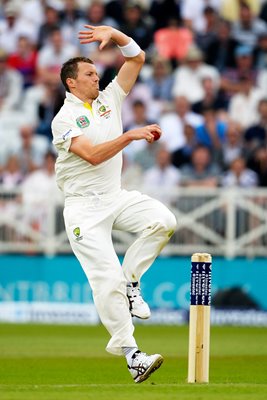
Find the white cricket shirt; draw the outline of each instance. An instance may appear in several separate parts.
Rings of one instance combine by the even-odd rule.
[[[84,196],[92,194],[92,192],[101,193],[114,192],[120,190],[121,184],[122,151],[110,159],[98,165],[94,166],[73,153],[69,151],[72,137],[76,137],[82,135],[86,135],[94,145],[112,140],[122,135],[123,131],[121,117],[121,106],[126,94],[117,82],[116,77],[103,91],[99,92],[98,98],[94,100],[91,107],[67,91],[65,101],[62,107],[52,122],[53,143],[58,151],[58,157],[56,163],[56,169],[57,183],[59,187],[64,193],[65,197],[74,196]]]

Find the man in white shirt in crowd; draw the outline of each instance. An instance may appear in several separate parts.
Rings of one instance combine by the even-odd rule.
[[[177,197],[177,192],[176,190],[180,182],[181,176],[179,169],[175,167],[171,164],[171,155],[164,145],[161,145],[158,149],[156,156],[156,164],[152,167],[145,171],[143,179],[144,188],[149,191],[149,193],[154,195],[158,199],[162,201],[166,205],[171,205]]]
[[[48,221],[51,214],[51,210],[55,210],[51,206],[51,204],[56,205],[62,205],[62,194],[58,188],[56,183],[55,170],[55,162],[56,154],[49,150],[45,155],[41,168],[29,173],[21,185],[22,203],[22,215],[25,226],[29,225],[42,234],[47,234],[48,226]]]
[[[174,110],[161,116],[159,123],[164,133],[164,135],[160,138],[160,142],[164,143],[168,149],[171,153],[184,148],[187,144],[187,140],[185,132],[185,126],[189,125],[195,129],[200,126],[203,122],[203,118],[201,115],[197,114],[192,111],[191,106],[186,96],[176,96],[174,100]]]
[[[210,77],[214,82],[216,88],[219,87],[220,79],[218,71],[214,66],[208,65],[204,62],[204,55],[200,49],[196,46],[192,45],[189,49],[185,58],[185,63],[177,68],[174,72],[174,82],[173,89],[172,93],[174,97],[179,96],[186,96],[190,103],[195,103],[203,100],[204,96],[204,91],[202,83],[204,78]],[[190,90],[188,89],[190,86]]]
[[[75,46],[64,41],[61,31],[59,27],[56,27],[51,31],[48,44],[44,45],[40,51],[37,60],[37,68],[40,78],[48,80],[49,78],[50,82],[60,83],[59,74],[62,63],[63,63],[70,58],[78,55],[78,48]]]

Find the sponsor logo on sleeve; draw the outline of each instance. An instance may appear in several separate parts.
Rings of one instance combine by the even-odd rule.
[[[72,131],[72,129],[69,129],[67,132],[62,135],[63,140],[65,141]]]

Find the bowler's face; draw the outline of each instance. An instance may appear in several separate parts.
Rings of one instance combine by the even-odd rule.
[[[97,98],[99,94],[99,77],[97,73],[95,65],[83,62],[78,63],[78,73],[74,83],[75,88],[75,95],[85,101],[91,99],[93,100]]]

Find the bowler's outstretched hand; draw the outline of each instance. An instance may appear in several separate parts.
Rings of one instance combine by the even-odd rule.
[[[97,41],[101,42],[100,43],[99,48],[101,51],[108,43],[111,40],[113,27],[107,26],[100,26],[84,25],[87,30],[85,31],[80,31],[78,37],[80,41],[81,44],[85,44],[90,43]]]

